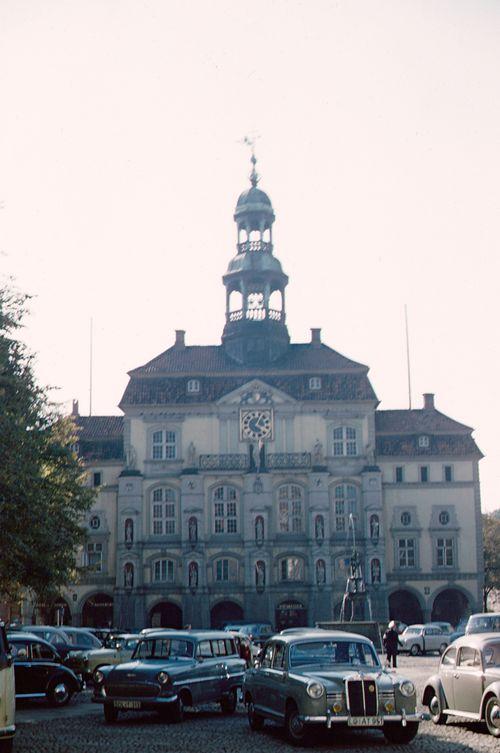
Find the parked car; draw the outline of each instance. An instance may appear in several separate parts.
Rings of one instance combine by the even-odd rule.
[[[375,647],[370,640],[358,634],[336,631],[313,631],[306,633],[273,636],[265,645],[263,658],[260,666],[246,672],[242,689],[251,730],[260,730],[267,718],[284,724],[288,740],[295,745],[307,744],[318,727],[331,729],[341,725],[352,727],[381,729],[388,741],[401,744],[410,742],[416,736],[422,716],[416,712],[416,693],[414,684],[405,678],[382,669]]]
[[[446,649],[450,642],[450,634],[442,632],[441,628],[433,624],[418,624],[408,626],[403,632],[400,637],[400,651],[409,653],[414,656],[434,651],[441,653]]]
[[[9,646],[4,624],[0,622],[0,753],[11,753],[13,746],[13,741],[16,730],[15,721],[15,686],[13,661]]]
[[[244,659],[240,658],[234,639],[223,631],[159,631],[142,636],[136,648],[131,661],[117,666],[107,666],[94,671],[94,695],[91,701],[103,704],[104,715],[106,722],[114,722],[121,710],[156,710],[174,722],[182,721],[185,707],[218,701],[224,714],[234,713],[246,666]]]
[[[236,631],[244,634],[248,636],[254,644],[263,644],[274,632],[270,622],[251,622],[238,621],[229,623],[224,626],[224,631]]]
[[[449,716],[457,716],[476,721],[484,720],[490,733],[495,737],[500,738],[500,635],[496,633],[468,635],[458,639],[445,652],[442,656],[438,672],[427,680],[423,695],[423,704],[428,706],[433,724],[444,724]]]
[[[8,639],[14,663],[16,699],[33,698],[46,698],[51,706],[65,706],[74,694],[80,691],[83,687],[81,679],[70,669],[62,663],[62,659],[53,645],[38,636],[24,632],[9,634]]]
[[[465,635],[465,630],[468,620],[469,619],[462,619],[455,628],[452,632],[450,636],[450,643],[453,643],[456,639]]]
[[[465,635],[489,632],[500,632],[500,613],[476,613],[469,617],[465,630]]]
[[[75,628],[68,626],[61,628],[49,626],[44,626],[33,625],[29,626],[25,626],[23,630],[42,637],[53,645],[62,658],[65,665],[71,669],[79,676],[84,676],[86,672],[86,664],[89,651],[102,646],[101,642],[89,631],[84,628]]]
[[[100,648],[94,649],[88,652],[85,667],[85,679],[90,679],[93,675],[94,671],[102,666],[120,664],[130,660],[140,638],[139,634],[114,635],[107,648]]]
[[[431,621],[430,625],[434,625],[440,628],[443,632],[451,635],[453,633],[454,629],[450,622],[435,621]]]
[[[68,638],[74,649],[85,650],[92,650],[102,648],[102,641],[90,631],[85,628],[65,627],[64,631]]]

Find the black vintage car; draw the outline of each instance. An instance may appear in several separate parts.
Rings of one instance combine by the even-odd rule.
[[[116,721],[119,711],[142,710],[157,710],[172,722],[180,722],[183,718],[184,707],[219,701],[223,713],[234,713],[246,666],[245,661],[240,658],[234,639],[226,632],[208,631],[185,631],[159,630],[143,636],[129,662],[116,666],[104,666],[94,672],[94,695],[91,701],[103,704],[104,716],[107,722]]]
[[[14,662],[16,699],[46,698],[51,706],[63,706],[67,704],[73,695],[82,689],[82,683],[72,670],[62,664],[62,659],[56,650],[51,644],[37,636],[24,633],[9,634],[8,639]]]

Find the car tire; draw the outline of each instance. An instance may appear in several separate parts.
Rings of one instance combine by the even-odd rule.
[[[119,712],[112,705],[108,703],[109,704],[104,704],[103,708],[104,716],[106,723],[113,723],[117,721]]]
[[[226,695],[221,698],[220,702],[221,710],[224,715],[230,715],[234,713],[236,709],[237,703],[237,692],[234,688]]]
[[[417,722],[408,722],[404,728],[399,722],[390,722],[383,725],[383,733],[386,739],[389,743],[400,744],[406,744],[412,741],[418,733],[419,723]]]
[[[264,718],[255,711],[253,700],[250,699],[247,705],[247,715],[249,726],[252,731],[258,731],[262,730],[265,721]]]
[[[12,753],[13,749],[13,738],[11,738],[4,740],[0,741],[0,753]]]
[[[439,648],[439,655],[441,655],[444,653],[448,646],[448,644],[444,643],[442,643]]]
[[[436,725],[442,725],[446,723],[447,719],[447,715],[443,713],[441,701],[437,695],[433,695],[429,701],[428,705],[429,711],[431,717],[431,721]]]
[[[485,712],[485,719],[488,730],[490,734],[497,738],[500,738],[500,699],[496,697],[491,697],[486,701]]]
[[[412,656],[416,656],[421,655],[422,651],[421,647],[417,644],[413,644],[410,649],[409,652]]]
[[[300,720],[300,716],[299,711],[295,704],[291,704],[287,709],[285,719],[285,730],[288,741],[295,746],[309,746],[312,742],[312,731],[310,727]]]
[[[172,705],[169,716],[172,723],[180,723],[184,720],[185,708],[184,702],[181,696],[179,696],[176,702]]]
[[[55,707],[62,707],[68,704],[73,694],[73,690],[65,679],[61,679],[51,684],[47,691],[47,699],[50,706]]]

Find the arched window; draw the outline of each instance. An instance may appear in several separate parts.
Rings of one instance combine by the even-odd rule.
[[[334,494],[334,509],[335,531],[340,532],[347,532],[349,525],[349,517],[352,513],[354,519],[357,506],[357,487],[351,484],[340,484],[335,487]]]
[[[238,498],[237,491],[234,487],[228,486],[219,486],[214,489],[213,494],[213,508],[214,530],[216,534],[228,533],[233,534],[238,532]]]
[[[357,449],[357,442],[356,429],[349,426],[341,426],[333,429],[333,456],[355,456],[358,454]]]
[[[302,533],[304,528],[303,522],[304,514],[303,491],[301,487],[295,484],[287,484],[279,487],[278,494],[279,533]]]
[[[169,559],[158,559],[153,564],[152,573],[154,582],[168,582],[173,583],[175,579],[175,564],[173,560]]]
[[[168,487],[162,487],[154,490],[152,497],[152,533],[155,535],[171,535],[177,533],[177,499],[175,490]]]

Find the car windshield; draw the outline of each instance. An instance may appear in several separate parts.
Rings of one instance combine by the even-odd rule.
[[[187,640],[172,638],[157,638],[155,639],[148,639],[140,641],[133,655],[133,659],[157,659],[188,658],[193,656],[193,643]]]
[[[375,652],[369,644],[359,641],[331,640],[322,640],[320,641],[306,641],[294,644],[290,647],[289,660],[290,667],[294,667],[313,664],[340,665],[379,667],[379,662]]]
[[[495,644],[491,644],[487,646],[483,650],[483,662],[485,668],[492,667],[496,668],[500,667],[500,642]]]
[[[484,616],[471,617],[468,624],[468,632],[493,632],[500,631],[500,616],[496,615],[482,615]]]

